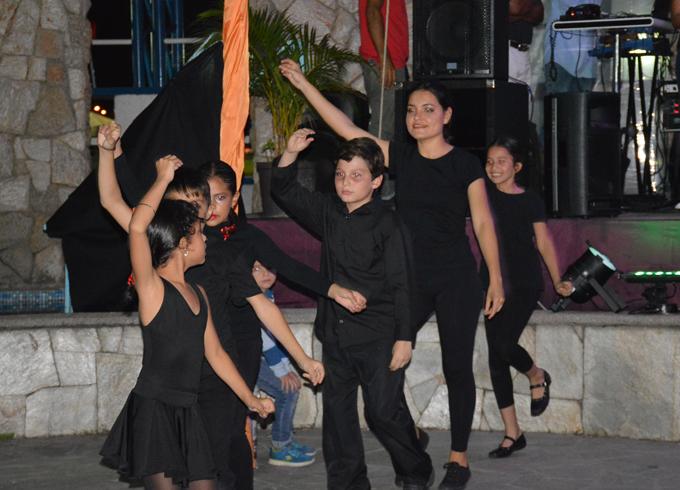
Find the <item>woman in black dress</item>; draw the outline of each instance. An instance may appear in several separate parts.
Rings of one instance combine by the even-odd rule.
[[[504,301],[495,230],[487,199],[481,162],[473,156],[449,144],[445,137],[445,129],[451,120],[452,111],[445,88],[433,82],[424,83],[413,89],[408,101],[406,127],[417,144],[380,140],[358,127],[306,80],[299,66],[291,60],[283,60],[280,70],[304,95],[329,126],[345,139],[368,137],[375,139],[385,154],[385,164],[396,177],[396,198],[397,212],[414,236],[418,292],[418,326],[422,325],[432,313],[436,312],[442,350],[443,368],[448,388],[452,440],[446,475],[439,488],[443,490],[463,489],[471,476],[467,460],[467,447],[475,406],[476,392],[472,366],[475,335],[481,308],[491,318],[499,311]],[[473,227],[482,252],[490,271],[490,281],[485,303],[481,283],[465,230],[467,206],[471,212]]]

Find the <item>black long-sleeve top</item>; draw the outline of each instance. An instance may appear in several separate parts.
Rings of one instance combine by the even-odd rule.
[[[326,297],[333,282],[320,274],[312,268],[294,259],[281,250],[265,232],[254,226],[247,223],[247,219],[242,212],[237,221],[235,231],[224,243],[224,252],[236,256],[242,256],[251,269],[256,259],[268,267],[276,269],[278,274],[293,282],[306,288],[322,297]],[[232,335],[236,340],[251,339],[261,339],[260,322],[253,308],[248,303],[230,301],[227,305],[227,312],[230,318]]]
[[[209,301],[213,323],[222,346],[234,362],[238,364],[238,354],[236,350],[230,324],[230,316],[228,310],[228,305],[234,302],[242,305],[247,303],[246,298],[252,297],[262,293],[252,274],[252,264],[245,261],[244,257],[234,253],[228,249],[221,233],[216,233],[211,229],[206,227],[204,231],[207,237],[206,248],[206,259],[204,264],[189,269],[185,275],[187,281],[201,285],[206,292]]]
[[[326,298],[320,298],[314,331],[321,342],[336,342],[342,347],[384,339],[413,341],[415,333],[413,318],[413,274],[410,236],[396,213],[386,207],[380,199],[374,199],[350,213],[338,196],[311,192],[300,185],[296,180],[297,162],[288,167],[272,169],[272,191],[292,213],[322,237],[321,272],[339,285],[362,293],[367,298],[367,309],[354,315]]]

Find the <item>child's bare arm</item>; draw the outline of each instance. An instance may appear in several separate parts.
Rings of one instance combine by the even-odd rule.
[[[265,417],[270,413],[274,412],[274,405],[271,399],[261,399],[254,396],[243,379],[230,357],[222,347],[214,327],[211,314],[209,309],[208,316],[208,321],[204,337],[205,351],[206,358],[216,373],[234,392],[246,405],[250,410],[258,412],[260,416]],[[208,300],[203,288],[199,286],[207,304]]]
[[[315,360],[306,355],[304,351],[292,333],[279,308],[262,294],[246,298],[254,310],[260,320],[281,343],[296,362],[301,369],[306,373],[302,375],[311,380],[314,385],[321,383],[325,375],[324,367],[321,362]]]
[[[534,231],[537,247],[546,265],[555,289],[557,293],[565,297],[570,295],[573,289],[573,284],[569,281],[562,281],[561,278],[557,256],[553,242],[548,229],[546,223],[542,222],[534,223]]]
[[[112,216],[121,227],[127,232],[129,228],[130,221],[132,216],[132,211],[123,198],[116,177],[114,163],[114,159],[117,155],[120,149],[120,141],[121,127],[113,121],[110,124],[100,127],[98,134],[99,157],[98,180],[100,199],[101,204]]]

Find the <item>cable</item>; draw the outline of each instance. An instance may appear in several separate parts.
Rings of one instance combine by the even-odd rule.
[[[381,72],[382,70],[381,80],[380,110],[378,132],[378,138],[382,138],[382,128],[384,105],[384,94],[385,88],[384,86],[386,70],[386,65],[385,60],[387,52],[389,26],[390,4],[390,0],[387,0],[386,11],[384,25],[384,40]]]

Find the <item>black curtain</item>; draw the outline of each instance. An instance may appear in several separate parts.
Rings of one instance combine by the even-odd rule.
[[[133,122],[122,137],[123,155],[115,160],[116,173],[124,195],[131,207],[137,203],[156,178],[155,162],[164,155],[175,154],[190,168],[196,168],[205,161],[219,158],[220,114],[222,102],[222,77],[223,69],[222,46],[220,41],[182,68],[154,100]],[[61,238],[63,251],[69,275],[71,296],[74,312],[123,311],[134,309],[134,305],[124,304],[123,296],[131,270],[126,234],[100,205],[96,173],[92,172],[46,223],[46,231],[50,237]]]

